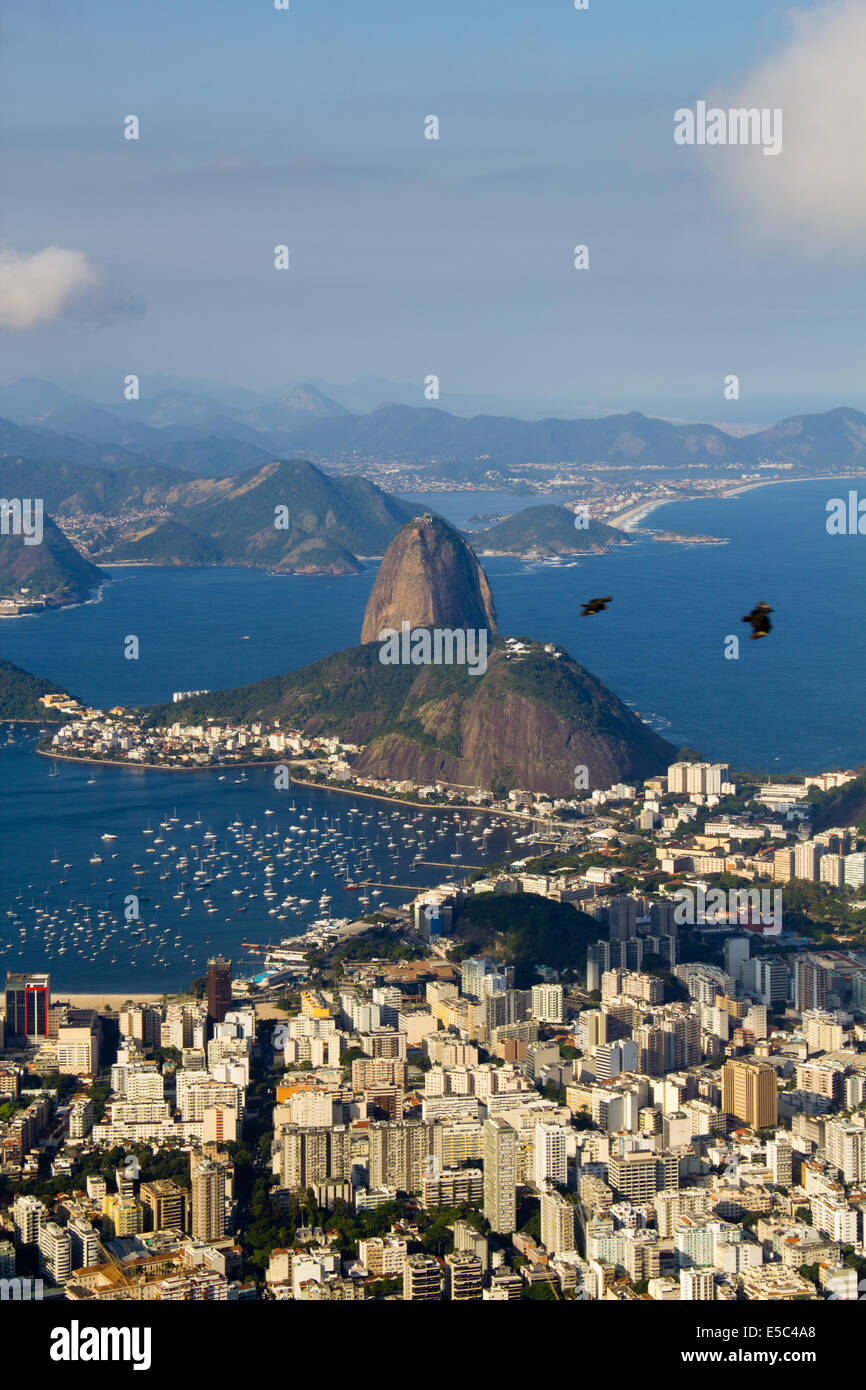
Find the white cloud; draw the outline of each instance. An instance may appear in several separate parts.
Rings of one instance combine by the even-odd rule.
[[[720,160],[717,151],[707,151],[707,166],[719,179],[721,192],[741,203],[764,234],[822,255],[832,251],[866,253],[866,0],[834,0],[811,10],[790,12],[791,31],[782,47],[744,80],[735,93],[714,94],[713,102],[726,107],[782,108],[783,114],[783,148],[777,159],[762,158],[758,151],[728,150]]]
[[[0,248],[0,329],[15,330],[28,330],[61,317],[75,297],[85,291],[93,291],[103,283],[82,252],[50,245],[41,251],[30,255]]]

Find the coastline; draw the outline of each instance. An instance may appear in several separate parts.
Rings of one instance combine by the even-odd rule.
[[[315,789],[335,792],[345,795],[358,796],[391,804],[405,805],[423,810],[438,811],[451,809],[454,803],[432,803],[419,800],[412,801],[376,792],[371,792],[348,787],[306,781],[292,776],[291,784]],[[454,809],[471,810],[493,816],[508,816],[517,820],[532,820],[531,816],[518,812],[471,803],[465,803]]]
[[[272,761],[194,766],[186,766],[155,764],[83,757],[57,753],[47,749],[35,748],[36,753],[51,760],[89,765],[114,767],[128,770],[189,772],[209,772],[238,768],[279,766],[288,760],[283,759]],[[389,804],[403,805],[423,810],[448,810],[454,803],[429,803],[422,800],[408,800],[378,792],[372,792],[349,786],[310,781],[290,775],[289,790],[293,785],[350,796],[356,796]],[[493,816],[504,816],[520,821],[531,821],[531,816],[515,811],[467,802],[460,805],[457,809],[474,811]],[[565,826],[566,822],[550,822],[550,826]]]
[[[699,500],[730,499],[755,489],[769,486],[816,481],[834,482],[866,477],[866,472],[860,472],[835,478],[827,475],[803,477],[773,478],[744,482],[717,493],[706,492],[673,498],[658,498],[638,504],[615,517],[605,518],[605,523],[626,533],[639,529],[639,523],[659,508],[683,502]]]
[[[267,760],[256,760],[249,762],[235,762],[228,764],[200,764],[195,765],[153,764],[136,761],[122,761],[118,759],[97,758],[59,753],[50,749],[37,747],[34,751],[39,755],[54,760],[98,766],[118,767],[129,770],[133,769],[184,772],[204,772],[233,770],[239,768],[279,766],[287,759]]]
[[[73,608],[82,607],[102,601],[103,590],[112,582],[107,578],[94,586],[88,597],[77,597],[55,602],[48,602],[42,607],[27,613],[0,613],[0,619],[11,621],[28,618],[35,618],[46,614],[64,611]]]

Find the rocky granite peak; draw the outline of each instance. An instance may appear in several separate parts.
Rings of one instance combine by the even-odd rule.
[[[497,633],[495,609],[488,580],[468,542],[448,523],[441,518],[427,514],[413,519],[403,526],[387,548],[366,607],[361,636],[361,643],[378,641],[384,629],[400,630],[404,621],[415,627],[487,629],[492,639]]]

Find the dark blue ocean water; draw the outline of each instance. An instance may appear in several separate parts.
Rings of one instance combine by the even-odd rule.
[[[256,958],[242,950],[241,942],[276,943],[324,916],[351,917],[383,905],[399,906],[414,895],[405,888],[436,885],[461,867],[494,862],[511,845],[511,832],[497,823],[487,837],[480,832],[492,819],[426,811],[322,790],[297,787],[276,791],[270,769],[175,773],[58,762],[54,777],[50,761],[33,753],[35,732],[5,727],[0,752],[3,795],[0,810],[0,970],[50,969],[54,984],[72,990],[134,991],[179,988],[204,972],[207,958],[218,950],[234,959],[237,973],[249,973]],[[124,908],[129,894],[138,896],[139,921],[127,922]],[[366,902],[344,884],[372,880]],[[278,897],[264,896],[269,880]]]
[[[559,642],[669,738],[740,766],[782,771],[853,765],[863,760],[862,713],[866,642],[860,610],[866,588],[866,537],[826,534],[826,499],[847,493],[849,485],[822,482],[765,487],[729,500],[675,504],[651,514],[645,525],[727,536],[725,547],[684,547],[646,540],[568,568],[529,566],[504,558],[486,561],[502,631]],[[98,603],[0,625],[0,654],[102,706],[167,700],[175,689],[224,688],[294,668],[357,641],[374,570],[340,579],[277,577],[240,570],[189,570],[144,568],[115,569]],[[0,951],[0,968],[46,967],[30,927],[21,955],[7,910],[34,909],[66,861],[73,865],[63,892],[113,911],[118,890],[132,891],[110,867],[141,861],[142,830],[177,805],[181,826],[171,843],[199,844],[208,825],[223,843],[236,816],[247,824],[273,806],[283,833],[286,819],[264,770],[237,785],[208,773],[183,775],[60,766],[59,778],[21,741],[0,747]],[[118,989],[176,986],[191,977],[215,947],[232,952],[258,926],[272,940],[310,919],[329,868],[323,866],[313,886],[285,889],[311,899],[306,918],[276,924],[256,898],[238,919],[230,898],[208,915],[194,896],[183,924],[183,946],[154,966],[153,952],[117,935],[97,962],[75,963],[68,950],[50,962],[54,975],[68,987]],[[430,504],[460,524],[475,512],[506,509],[507,499],[463,493],[430,497]],[[435,882],[446,870],[410,874],[385,846],[373,846],[377,872],[406,883]],[[740,618],[760,599],[773,605],[773,631],[767,639],[752,643]],[[581,619],[580,603],[600,593],[615,598],[607,612]],[[105,832],[118,833],[106,863],[88,864]],[[128,634],[140,638],[140,660],[125,661],[122,646]],[[314,792],[312,817],[345,799]],[[159,910],[172,920],[185,904],[171,893]],[[739,660],[725,660],[725,638],[740,637]],[[345,913],[355,904],[334,898],[332,913]],[[450,859],[443,837],[435,859]]]

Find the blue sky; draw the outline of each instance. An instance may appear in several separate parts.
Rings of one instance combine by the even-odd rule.
[[[34,324],[0,331],[1,379],[96,366],[221,380],[270,394],[314,376],[342,383],[370,373],[404,383],[437,373],[446,410],[449,390],[565,404],[575,410],[628,409],[714,419],[766,420],[794,410],[866,403],[863,363],[864,277],[859,205],[844,208],[846,167],[862,182],[864,145],[843,112],[826,131],[827,157],[797,144],[797,112],[812,84],[792,58],[789,6],[752,0],[590,0],[589,12],[576,12],[570,0],[439,0],[291,0],[290,12],[275,12],[270,0],[148,0],[148,4],[14,0],[0,10],[0,179],[3,247],[25,258],[52,246],[78,250],[102,285],[95,310],[83,320],[74,303]],[[673,145],[673,111],[716,93],[772,106],[779,63],[791,138],[777,162],[754,150],[702,152]],[[858,36],[862,0],[798,5],[815,23],[816,59],[831,94],[846,83],[850,34],[826,35],[822,26],[841,9]],[[728,372],[740,375],[741,399],[725,402],[721,383]],[[292,270],[273,270],[276,243],[290,245]],[[590,270],[573,270],[572,247],[590,245]],[[123,140],[123,117],[140,116],[141,140]],[[423,139],[427,114],[440,117],[440,140]],[[824,168],[835,164],[837,181],[822,192]],[[816,121],[804,104],[800,127]],[[790,181],[777,198],[773,178]]]

